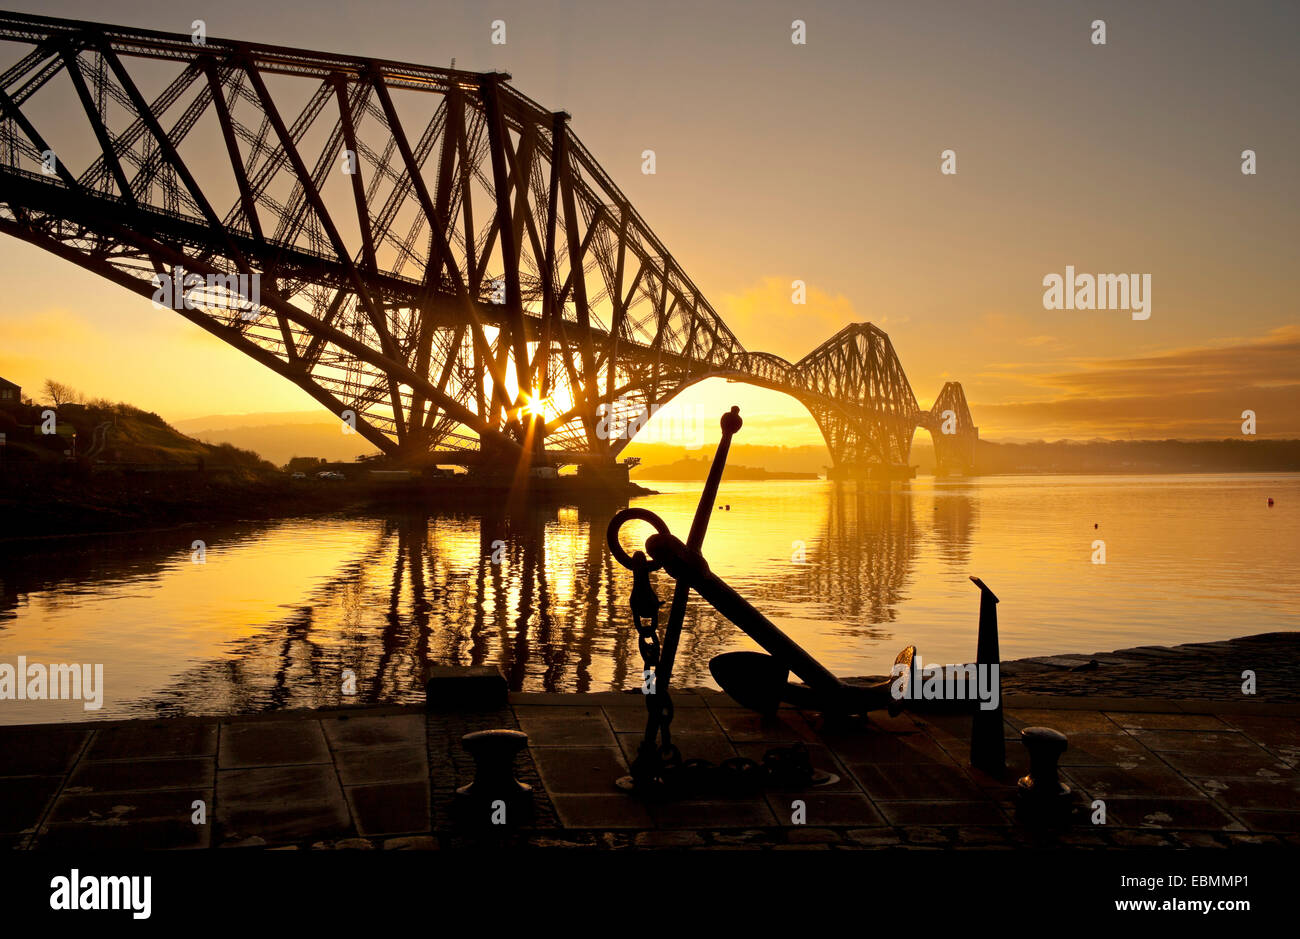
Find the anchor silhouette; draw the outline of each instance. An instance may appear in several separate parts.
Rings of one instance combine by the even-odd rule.
[[[663,568],[676,582],[655,675],[653,695],[666,697],[689,594],[692,590],[761,646],[767,653],[743,651],[724,653],[710,660],[710,671],[721,688],[739,704],[764,714],[774,714],[782,702],[829,714],[853,715],[886,708],[892,714],[921,705],[906,693],[908,684],[915,681],[916,646],[908,645],[897,656],[889,679],[869,685],[848,684],[836,676],[714,573],[700,551],[732,438],[742,425],[737,406],[721,419],[722,435],[686,543],[675,537],[656,513],[637,507],[620,510],[610,521],[606,536],[613,556],[626,568],[643,573]],[[981,591],[977,664],[997,664],[998,654],[996,597],[978,577],[969,578]],[[1001,742],[1001,705],[994,711],[975,711],[978,728],[972,738],[981,738],[977,763],[997,764]],[[645,551],[630,557],[619,541],[620,527],[634,519],[649,523],[656,531],[645,541]],[[656,707],[648,701],[652,715],[647,728],[647,744],[654,738]],[[788,681],[791,672],[804,684]],[[642,601],[641,610],[655,611]],[[957,710],[968,710],[968,701]]]

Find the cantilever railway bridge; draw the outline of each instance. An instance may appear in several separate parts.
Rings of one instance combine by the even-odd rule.
[[[712,376],[752,383],[793,395],[807,407],[822,431],[837,471],[847,474],[906,465],[916,427],[931,431],[941,467],[969,471],[977,435],[960,384],[947,383],[930,411],[921,411],[887,335],[867,322],[846,327],[796,363],[745,348],[571,130],[567,113],[548,111],[509,85],[509,77],[355,57],[4,12],[0,22],[0,229],[156,301],[165,278],[193,286],[175,311],[299,386],[386,454],[407,464],[438,463],[514,467],[526,462],[611,467],[629,438],[607,430],[632,424],[691,384]]]

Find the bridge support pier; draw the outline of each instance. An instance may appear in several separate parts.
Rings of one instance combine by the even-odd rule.
[[[623,463],[611,463],[607,464],[578,464],[577,476],[592,488],[614,488],[623,489],[630,485],[629,466]]]

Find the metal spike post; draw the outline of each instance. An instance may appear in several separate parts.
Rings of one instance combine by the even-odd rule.
[[[1005,742],[1003,732],[1003,710],[1000,689],[1000,675],[995,673],[994,680],[999,683],[996,709],[986,710],[977,706],[972,721],[970,760],[972,766],[994,776],[1001,776],[1006,770]],[[977,577],[971,575],[970,579],[981,591],[978,631],[976,663],[978,671],[1000,666],[997,608],[998,597]]]

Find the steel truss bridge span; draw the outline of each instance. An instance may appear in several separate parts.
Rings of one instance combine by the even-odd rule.
[[[747,350],[569,127],[569,114],[549,111],[516,90],[503,73],[481,73],[13,13],[0,15],[0,229],[160,303],[301,387],[388,456],[405,463],[450,462],[516,468],[523,463],[612,465],[629,440],[600,433],[602,423],[628,424],[694,383],[713,376],[748,382],[791,394],[807,407],[825,437],[835,468],[846,472],[907,463],[916,427],[930,429],[942,465],[969,471],[976,433],[960,384],[946,384],[932,411],[921,411],[887,335],[869,323],[849,325],[797,362]]]

